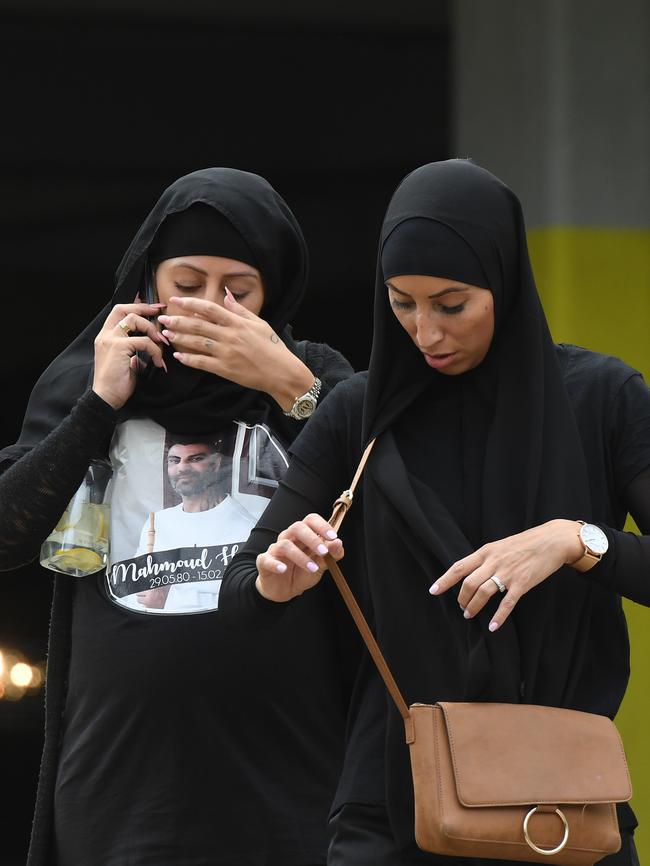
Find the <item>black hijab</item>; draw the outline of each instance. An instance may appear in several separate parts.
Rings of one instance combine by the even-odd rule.
[[[380,434],[365,473],[365,532],[372,597],[379,639],[407,701],[464,700],[521,701],[581,708],[580,671],[593,585],[570,569],[564,568],[523,597],[512,616],[492,635],[487,628],[500,597],[471,621],[464,620],[457,602],[458,587],[439,598],[429,597],[427,588],[450,565],[486,542],[506,537],[553,518],[591,519],[589,484],[581,442],[530,267],[520,202],[502,182],[470,161],[452,160],[419,167],[402,182],[391,200],[383,223],[376,283],[373,342],[363,417],[364,441]],[[495,335],[486,359],[476,369],[458,377],[431,370],[391,310],[384,280],[397,270],[461,280],[490,289],[494,297]],[[392,710],[389,717],[388,798],[408,827],[409,804],[399,801],[409,786],[401,720]],[[477,516],[473,522],[452,506],[464,502]],[[457,462],[449,459],[450,447],[459,435]]]
[[[93,369],[93,342],[111,308],[118,303],[131,303],[142,290],[146,260],[167,257],[170,249],[177,255],[218,254],[235,258],[241,256],[260,270],[264,284],[265,300],[261,314],[294,353],[299,353],[287,327],[299,306],[306,288],[308,257],[305,241],[294,215],[279,194],[261,176],[230,168],[206,168],[180,178],[166,189],[135,235],[117,270],[115,288],[110,301],[78,337],[49,366],[33,388],[19,441],[0,453],[3,460],[17,460],[66,418],[79,396],[91,385]],[[120,418],[148,416],[174,433],[210,433],[234,418],[256,423],[270,421],[279,432],[289,435],[290,427],[278,406],[268,395],[242,387],[224,379],[180,365],[168,350],[164,350],[169,375],[156,368],[144,381],[139,382],[135,393],[120,413]],[[191,209],[194,214],[199,206],[214,210],[215,243],[207,240],[206,220],[180,220],[178,215]],[[185,250],[186,241],[199,234],[199,245]]]

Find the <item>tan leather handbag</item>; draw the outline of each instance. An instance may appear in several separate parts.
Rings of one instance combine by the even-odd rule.
[[[407,706],[346,580],[336,562],[327,555],[327,565],[404,722],[410,754],[415,804],[415,839],[422,850],[441,855],[555,864],[562,866],[588,866],[621,849],[615,804],[629,800],[633,794],[621,739],[613,723],[607,717],[560,708],[518,704],[441,702],[433,704],[417,703]],[[338,530],[352,502],[353,493],[375,440],[365,450],[351,486],[336,502],[330,523]]]

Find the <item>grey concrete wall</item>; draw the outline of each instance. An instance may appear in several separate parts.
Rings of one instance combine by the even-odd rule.
[[[646,0],[620,0],[617,4],[600,0],[455,0],[452,7],[454,43],[454,142],[458,156],[470,156],[502,178],[519,193],[531,226],[555,224],[628,227],[646,227],[650,221],[649,209],[650,99],[650,3]]]

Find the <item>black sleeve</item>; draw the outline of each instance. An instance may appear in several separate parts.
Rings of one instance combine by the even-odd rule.
[[[586,574],[602,585],[635,602],[650,607],[650,471],[640,475],[629,484],[626,494],[629,512],[642,534],[617,530],[598,524],[608,537],[609,549],[603,560]]]
[[[279,618],[294,600],[284,603],[274,602],[264,598],[254,586],[257,575],[256,558],[276,540],[279,533],[296,521],[301,520],[309,513],[316,512],[329,519],[333,503],[344,487],[325,481],[294,456],[285,475],[256,526],[252,531],[245,546],[228,567],[224,575],[219,598],[219,610],[224,622],[232,626],[263,627]]]
[[[80,484],[91,460],[108,441],[116,423],[116,414],[112,407],[90,390],[80,398],[70,414],[42,441],[0,475],[0,570],[8,570],[24,565],[38,556],[42,542],[54,527]]]
[[[341,353],[325,344],[305,342],[305,362],[314,375],[322,381],[319,402],[322,403],[323,399],[337,384],[353,375],[353,368]]]
[[[602,585],[637,603],[650,607],[650,391],[639,373],[628,379],[618,393],[610,420],[613,426],[612,449],[615,480],[620,498],[642,534],[620,531],[601,525],[609,541],[609,551],[600,563],[586,574]]]

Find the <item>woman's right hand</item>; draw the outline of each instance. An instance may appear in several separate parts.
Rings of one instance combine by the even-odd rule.
[[[255,585],[259,593],[266,599],[277,602],[286,602],[300,595],[317,584],[326,568],[326,564],[323,558],[328,553],[336,560],[340,560],[344,555],[343,544],[330,524],[318,514],[310,514],[302,521],[296,522],[278,535],[277,541],[270,545],[266,552],[259,554],[256,561],[258,572]]]
[[[162,353],[161,344],[168,344],[167,340],[157,329],[156,325],[144,317],[152,317],[158,314],[165,305],[157,304],[135,303],[131,304],[118,304],[112,309],[94,342],[95,348],[93,391],[116,410],[123,406],[135,390],[138,360],[135,352],[146,352],[156,366],[167,370]],[[137,332],[141,336],[130,336],[129,332]]]

